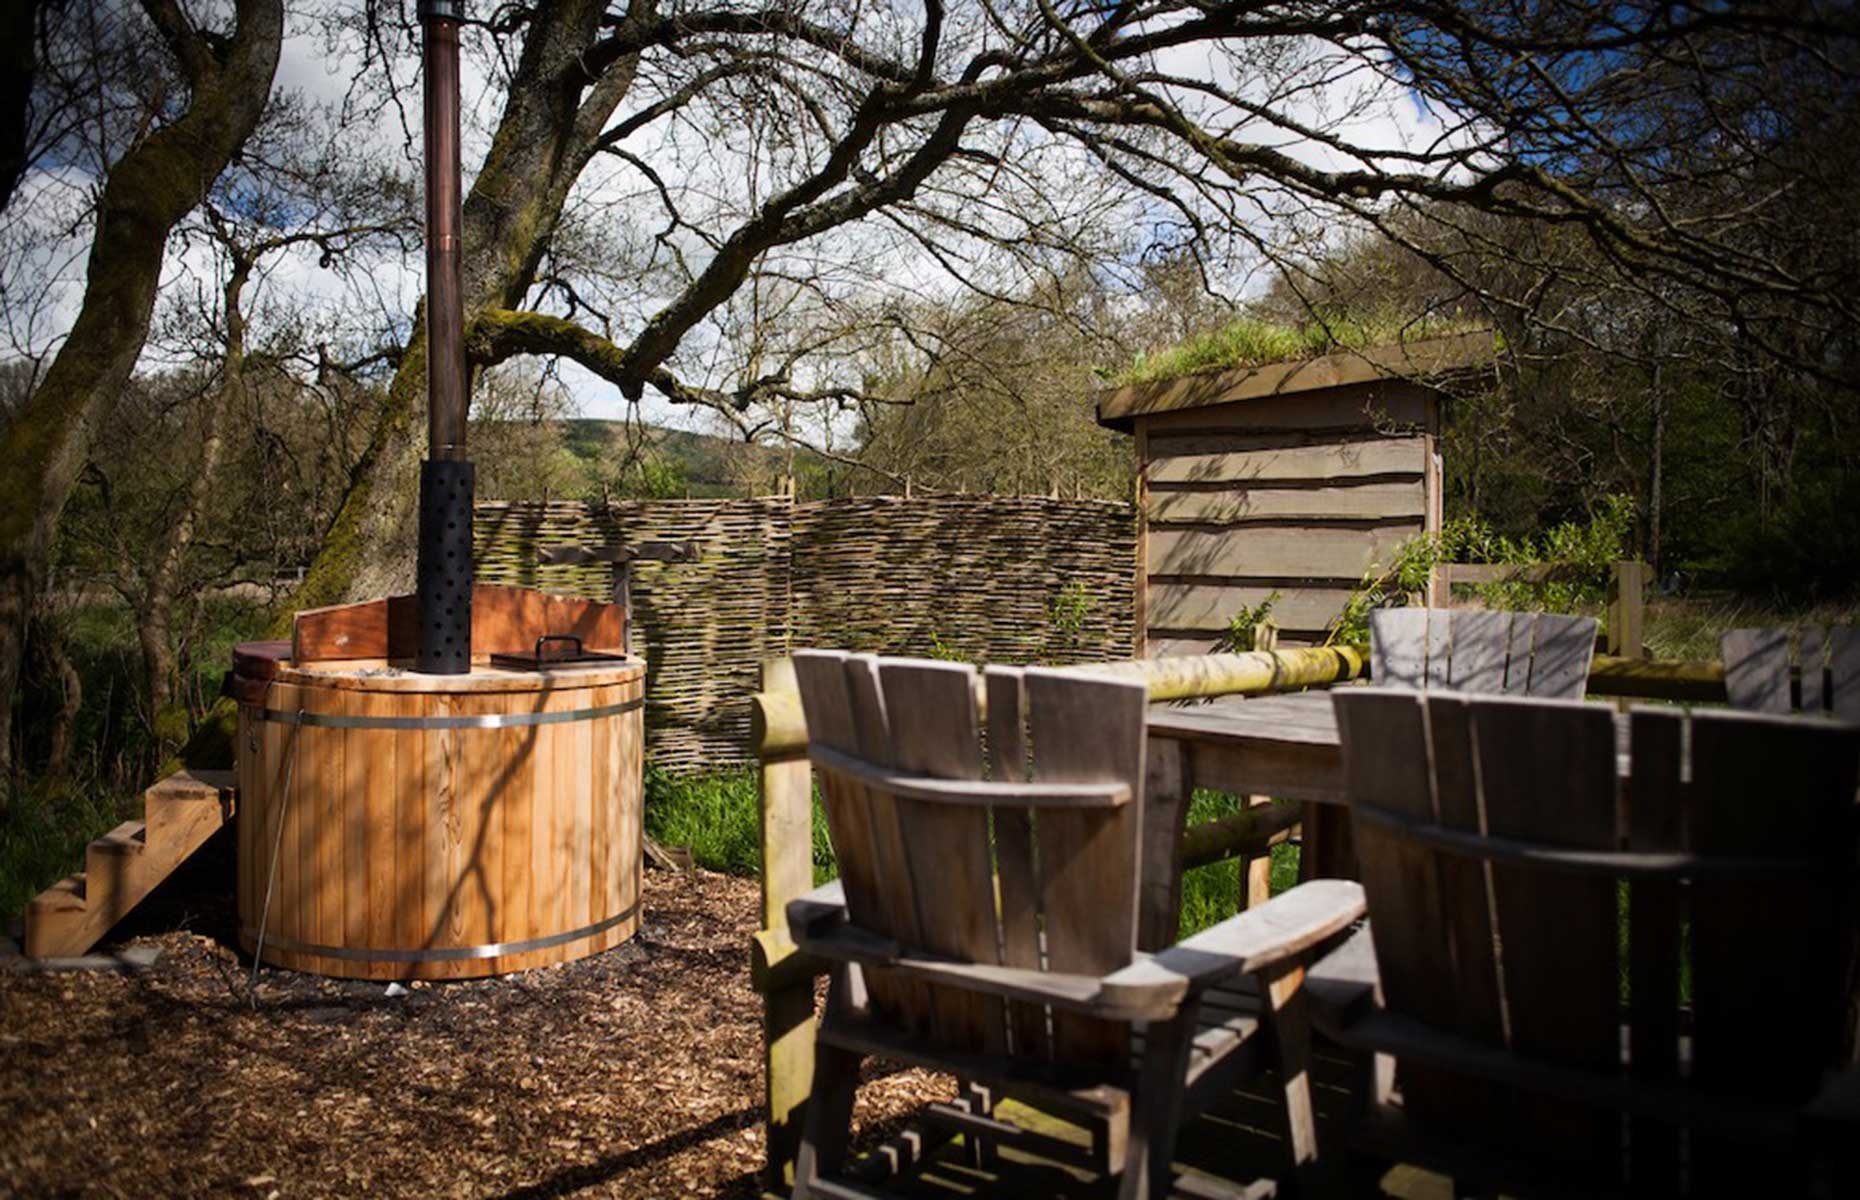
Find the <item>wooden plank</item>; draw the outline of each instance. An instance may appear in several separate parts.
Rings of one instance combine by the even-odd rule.
[[[1140,805],[1103,809],[1040,812],[1037,833],[1049,965],[1052,970],[1100,976],[1128,964],[1135,949],[1139,869]],[[1148,694],[1141,684],[1031,668],[1025,674],[1035,779],[1059,782],[1123,782],[1138,790],[1143,786],[1144,720]],[[1103,1064],[1123,1063],[1128,1057],[1129,1027],[1055,1013],[1055,1058]]]
[[[1826,697],[1827,669],[1823,627],[1805,624],[1799,631],[1800,695],[1800,708],[1806,714],[1821,714],[1827,710]]]
[[[498,824],[499,854],[499,906],[494,918],[495,940],[505,943],[527,941],[539,935],[532,908],[533,896],[529,875],[534,865],[534,795],[540,761],[534,756],[541,748],[535,735],[546,726],[527,730],[509,729],[486,733],[502,743],[497,750],[510,777],[498,798],[494,819]],[[516,960],[508,956],[498,962],[500,969],[511,969]]]
[[[1674,880],[1635,880],[1629,886],[1628,982],[1630,1059],[1635,1080],[1669,1084],[1678,1079],[1680,1030],[1680,962],[1681,940],[1680,885]],[[1626,846],[1635,852],[1682,851],[1682,715],[1679,711],[1636,708],[1629,717],[1631,762]],[[1632,1125],[1630,1182],[1638,1194],[1657,1196],[1677,1194],[1680,1177],[1679,1142],[1672,1127],[1641,1119]]]
[[[1616,1069],[1620,1053],[1617,888],[1614,879],[1495,863],[1490,865],[1494,913],[1512,1050],[1521,1056],[1604,1072]],[[1486,830],[1495,836],[1581,849],[1612,850],[1617,846],[1616,741],[1612,710],[1602,705],[1509,702],[1497,699],[1470,702],[1475,753],[1478,757]],[[1517,1107],[1501,1132],[1512,1150],[1550,1153],[1583,1165],[1605,1183],[1619,1175],[1619,1122],[1613,1118],[1552,1101],[1532,1100]]]
[[[1377,688],[1396,687],[1419,690],[1427,686],[1428,610],[1419,608],[1373,609],[1369,615],[1370,641],[1372,660],[1371,678]]]
[[[1160,529],[1149,532],[1152,586],[1162,576],[1215,576],[1266,579],[1329,579],[1355,585],[1372,566],[1387,566],[1399,544],[1420,533],[1418,522],[1357,528],[1310,526],[1236,526],[1221,530]]]
[[[1531,654],[1535,639],[1537,624],[1541,614],[1534,612],[1514,612],[1512,618],[1506,668],[1505,693],[1517,695],[1527,695],[1530,689]]]
[[[1835,716],[1846,721],[1860,721],[1860,627],[1832,627],[1828,632],[1829,676],[1829,707]]]
[[[1175,943],[1179,923],[1184,827],[1191,788],[1185,747],[1177,740],[1151,737],[1145,751],[1145,771],[1139,873],[1141,882],[1137,947],[1148,952],[1159,951]]]
[[[1150,586],[1149,629],[1167,639],[1194,633],[1217,635],[1225,631],[1232,617],[1244,609],[1254,609],[1274,597],[1270,618],[1284,628],[1307,630],[1324,629],[1333,623],[1342,612],[1351,594],[1349,589],[1254,586],[1227,586],[1157,583]]]
[[[1535,640],[1531,650],[1528,694],[1537,697],[1551,699],[1579,699],[1584,695],[1597,640],[1598,625],[1594,618],[1545,613],[1538,615],[1535,624]]]
[[[395,766],[395,845],[393,855],[395,881],[396,945],[415,948],[424,944],[431,931],[431,914],[427,907],[427,873],[431,868],[425,857],[426,830],[432,809],[429,788],[438,782],[428,775],[428,741],[433,735],[423,730],[399,730]],[[531,885],[526,880],[523,885],[526,892]]]
[[[969,805],[900,799],[897,811],[921,928],[921,947],[973,963],[998,963],[996,900],[987,809]],[[965,664],[886,659],[878,664],[896,764],[898,770],[942,779],[979,780],[983,772],[972,668]],[[1005,1053],[1005,1009],[999,1000],[944,988],[935,998],[940,1030],[948,1045],[960,1050]]]
[[[1725,687],[1730,704],[1736,708],[1754,711],[1785,713],[1791,711],[1788,634],[1786,629],[1734,629],[1721,636],[1721,654],[1725,669]]]
[[[1498,693],[1504,690],[1512,613],[1502,611],[1452,610],[1448,617],[1451,633],[1451,686],[1454,690],[1472,693]]]
[[[1799,856],[1826,852],[1826,871],[1805,870],[1797,877],[1756,881],[1693,880],[1690,888],[1693,1034],[1692,1080],[1702,1089],[1794,1105],[1810,1098],[1841,1047],[1846,955],[1851,951],[1852,914],[1845,906],[1852,885],[1857,736],[1852,729],[1817,721],[1699,710],[1693,714],[1689,827],[1693,852],[1703,855]],[[1696,1175],[1733,1185],[1763,1186],[1773,1194],[1806,1194],[1800,1161],[1761,1160],[1731,1138],[1694,1141]],[[1773,672],[1761,696],[1774,697]],[[1753,1036],[1753,1021],[1761,1018],[1761,1037]]]
[[[1151,490],[1144,512],[1151,522],[1224,524],[1263,519],[1362,519],[1421,518],[1425,511],[1425,498],[1421,479],[1388,482],[1374,482],[1353,486],[1287,487],[1230,487],[1217,490],[1189,489]]]
[[[478,657],[497,652],[530,652],[537,638],[546,634],[572,634],[581,637],[588,648],[620,649],[625,641],[625,612],[621,605],[548,594],[532,589],[480,584],[473,587],[472,653]],[[417,598],[411,594],[357,603],[304,610],[293,617],[290,658],[295,666],[322,661],[412,657],[417,651],[418,625]]]
[[[395,790],[398,772],[398,755],[402,731],[367,730],[360,748],[368,760],[364,800],[365,891],[366,895],[365,939],[360,945],[386,947],[395,946],[397,882],[395,874],[397,816]],[[368,711],[401,715],[408,705],[401,697],[390,696],[369,704]]]
[[[856,782],[829,770],[818,773],[823,803],[851,921],[868,929],[894,935],[891,905],[884,893],[884,874],[869,796]],[[835,651],[803,651],[794,655],[794,668],[811,742],[852,754],[860,754],[860,733],[854,717],[846,653]],[[865,971],[865,982],[876,1018],[917,1028],[927,1025],[928,993],[919,986],[889,977],[885,971]]]
[[[1385,434],[1424,427],[1438,396],[1430,390],[1396,380],[1375,383],[1353,384],[1295,396],[1264,396],[1253,399],[1156,413],[1141,418],[1159,444],[1202,434],[1243,437],[1254,432],[1312,432],[1315,436],[1333,438],[1341,429]],[[1163,444],[1157,455],[1178,452]]]
[[[1413,475],[1417,481],[1424,474],[1426,459],[1425,438],[1416,436],[1316,446],[1180,456],[1152,460],[1149,478],[1151,485],[1170,483],[1216,483],[1309,481],[1319,483],[1345,478],[1390,475]]]
[[[1041,890],[1035,848],[1034,812],[1027,807],[1003,806],[994,809],[995,856],[999,882],[1003,965],[1032,969],[1040,969]],[[993,779],[1017,782],[1027,779],[1029,762],[1026,734],[1026,696],[1020,671],[990,666],[984,676],[987,700],[986,726]],[[1041,1006],[1015,1002],[1009,1005],[1008,1018],[1014,1053],[1049,1060],[1052,1050],[1047,1028],[1047,1010]]]
[[[1451,915],[1446,911],[1434,857],[1388,829],[1361,821],[1356,830],[1356,849],[1385,1000],[1391,1010],[1441,1028],[1451,1028],[1455,1013],[1455,970],[1450,941]],[[1423,699],[1419,691],[1393,690],[1379,684],[1376,688],[1339,691],[1334,698],[1350,800],[1422,820],[1435,819]],[[1450,1081],[1436,1072],[1403,1063],[1404,1098],[1418,1120],[1452,1119],[1458,1111]]]

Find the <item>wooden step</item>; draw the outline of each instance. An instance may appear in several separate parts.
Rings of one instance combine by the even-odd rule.
[[[30,902],[26,910],[25,953],[33,958],[74,957],[87,952],[104,934],[232,817],[234,788],[232,772],[181,771],[151,787],[144,794],[145,820],[125,822],[87,846],[85,871],[56,883]]]

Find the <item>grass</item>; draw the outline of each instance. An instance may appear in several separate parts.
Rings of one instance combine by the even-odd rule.
[[[1391,316],[1353,318],[1289,325],[1242,316],[1219,328],[1185,340],[1159,352],[1139,354],[1130,366],[1109,381],[1117,386],[1172,379],[1198,372],[1314,358],[1339,349],[1357,349],[1475,331],[1486,326],[1466,319],[1433,317],[1414,319]]]
[[[649,766],[646,777],[645,828],[663,844],[689,847],[696,864],[712,870],[745,875],[758,873],[762,864],[758,828],[759,800],[755,775],[750,770],[702,775],[675,776]],[[1183,936],[1208,927],[1238,910],[1239,867],[1232,861],[1192,870],[1184,876],[1181,927]],[[813,875],[817,883],[833,878],[837,869],[817,789],[814,798],[812,840]],[[1191,803],[1190,820],[1199,823],[1239,811],[1235,797],[1199,790]],[[1298,848],[1283,844],[1273,849],[1272,889],[1275,894],[1296,884]]]
[[[1860,624],[1860,603],[1822,605],[1812,609],[1781,610],[1737,600],[1684,600],[1652,599],[1647,604],[1643,627],[1643,641],[1651,657],[1666,659],[1715,660],[1719,657],[1719,640],[1724,632],[1738,628]]]

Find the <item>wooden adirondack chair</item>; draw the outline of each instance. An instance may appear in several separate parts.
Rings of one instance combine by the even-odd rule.
[[[1790,630],[1753,628],[1729,630],[1720,638],[1727,694],[1732,707],[1764,712],[1821,714],[1830,713],[1844,720],[1860,720],[1860,628],[1803,626],[1796,641],[1797,656],[1792,664]],[[1792,684],[1792,673],[1799,674],[1799,685]]]
[[[1146,695],[1143,685],[1041,669],[986,671],[986,764],[973,670],[959,664],[805,651],[795,656],[796,673],[841,879],[789,905],[791,935],[805,950],[834,963],[797,1169],[795,1197],[871,1195],[841,1176],[860,1061],[870,1055],[945,1070],[970,1083],[962,1102],[932,1106],[925,1115],[962,1131],[971,1143],[1016,1144],[1061,1157],[1075,1148],[997,1119],[986,1095],[1013,1095],[1083,1119],[1098,1130],[1097,1167],[1120,1176],[1121,1197],[1166,1196],[1177,1124],[1270,1059],[1285,1071],[1290,1146],[1296,1168],[1311,1173],[1317,1156],[1300,1021],[1286,1037],[1267,1037],[1302,1000],[1299,984],[1309,954],[1361,916],[1361,886],[1332,880],[1243,914],[1151,957],[1135,953]],[[1230,1011],[1202,1005],[1211,986],[1255,975],[1266,1010]]]
[[[1370,612],[1372,677],[1377,686],[1578,699],[1584,694],[1596,643],[1597,622],[1591,618],[1542,613],[1452,609],[1394,608]]]
[[[1363,688],[1335,694],[1369,912],[1368,929],[1311,969],[1308,987],[1318,1027],[1348,1048],[1396,1056],[1402,1107],[1373,1104],[1356,1141],[1509,1194],[1813,1195],[1802,1133],[1820,1091],[1825,1118],[1838,1115],[1823,1075],[1851,1062],[1852,1015],[1843,1003],[1853,956],[1857,841],[1854,799],[1860,726],[1715,710],[1637,709],[1620,718],[1604,705]],[[1628,721],[1630,771],[1621,779],[1616,720]]]

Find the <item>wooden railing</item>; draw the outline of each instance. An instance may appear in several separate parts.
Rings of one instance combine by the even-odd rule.
[[[751,697],[752,744],[759,763],[762,876],[762,928],[754,935],[751,950],[752,985],[763,996],[768,1159],[764,1183],[773,1192],[788,1189],[813,1073],[815,979],[826,966],[799,951],[788,936],[785,905],[812,887],[812,772],[807,756],[806,727],[790,659],[764,663],[760,691]],[[1344,683],[1368,674],[1368,646],[1351,645],[1121,662],[1077,668],[1143,680],[1154,702],[1239,694],[1262,694]],[[1723,670],[1718,662],[1649,660],[1605,654],[1594,659],[1588,688],[1592,695],[1698,702],[1725,701]],[[1249,810],[1187,829],[1183,843],[1183,866],[1197,866],[1264,853],[1300,810],[1291,805]]]

